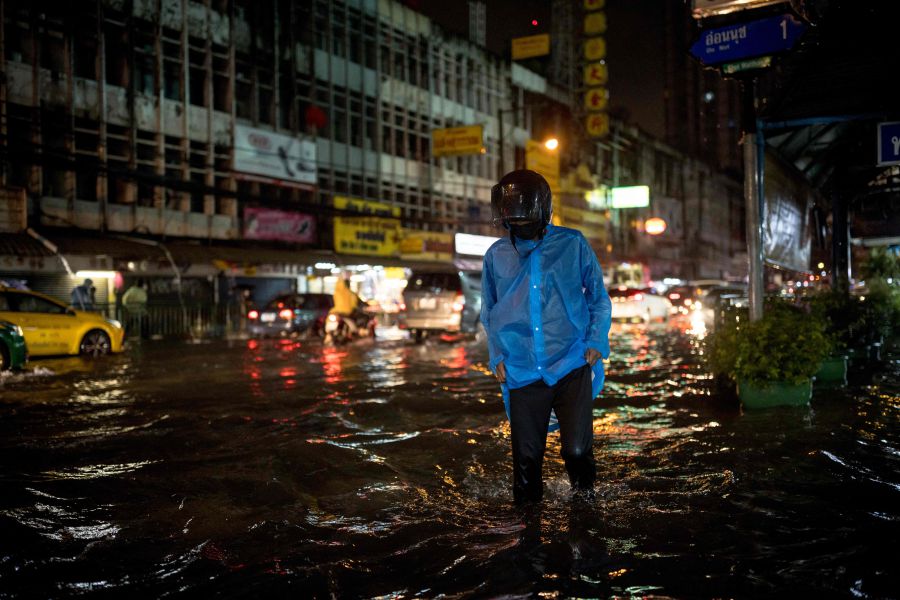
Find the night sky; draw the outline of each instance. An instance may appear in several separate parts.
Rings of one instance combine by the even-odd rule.
[[[665,133],[663,100],[664,86],[664,2],[673,0],[607,0],[607,11],[609,27],[607,34],[611,111],[661,139]],[[490,50],[501,55],[508,56],[510,39],[549,31],[549,24],[552,17],[550,0],[487,0],[487,45]],[[406,3],[433,19],[449,31],[464,36],[468,35],[468,0],[414,0]],[[530,22],[536,18],[539,24],[535,28]],[[580,6],[582,0],[571,0]]]

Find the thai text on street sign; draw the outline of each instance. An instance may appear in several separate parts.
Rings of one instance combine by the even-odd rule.
[[[483,143],[483,126],[479,125],[432,130],[432,153],[434,157],[476,154],[482,153]]]
[[[757,20],[735,24],[703,31],[699,39],[690,47],[690,53],[707,65],[713,65],[781,52],[792,48],[807,26],[789,13]]]
[[[878,124],[878,147],[877,164],[880,166],[900,164],[900,122],[886,122]]]
[[[727,75],[750,70],[770,67],[772,63],[772,56],[764,56],[736,62],[726,63],[721,66],[722,73]]]
[[[549,34],[541,34],[532,36],[513,38],[511,44],[511,49],[512,59],[516,60],[546,55],[550,53],[550,38]]]

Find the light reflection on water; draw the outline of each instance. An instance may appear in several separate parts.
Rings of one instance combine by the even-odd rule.
[[[542,506],[522,511],[511,507],[509,429],[483,347],[468,340],[453,343],[382,340],[335,348],[301,340],[252,340],[195,345],[151,344],[96,362],[69,358],[41,362],[34,373],[0,378],[0,595],[55,595],[107,590],[162,596],[179,592],[241,596],[290,593],[313,597],[558,596],[754,596],[783,594],[885,597],[895,593],[893,542],[900,538],[899,365],[890,362],[880,373],[858,378],[851,389],[817,392],[811,408],[742,413],[734,398],[718,396],[698,364],[699,346],[690,324],[615,327],[606,390],[593,409],[599,477],[595,500],[571,499],[556,439],[551,437],[545,465],[546,493]]]

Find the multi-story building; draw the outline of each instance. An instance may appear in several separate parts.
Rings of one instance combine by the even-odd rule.
[[[498,174],[525,165],[525,144],[546,129],[546,107],[570,105],[577,94],[464,38],[450,34],[421,14],[393,0],[84,0],[47,4],[7,0],[2,3],[0,57],[0,141],[3,198],[28,220],[7,225],[7,230],[32,229],[32,237],[8,234],[0,255],[0,275],[27,280],[31,286],[66,297],[79,271],[94,271],[99,296],[112,305],[121,287],[139,276],[151,279],[151,299],[223,303],[233,289],[251,286],[259,303],[283,289],[327,289],[333,269],[351,268],[369,296],[395,292],[398,285],[383,285],[389,268],[458,261],[477,266],[478,260],[453,255],[453,232],[499,235],[490,222],[490,189]],[[562,219],[589,228],[588,236],[600,254],[614,256],[609,213],[594,211],[571,185],[561,196]],[[472,154],[433,156],[431,131],[476,124],[483,128],[482,146]],[[571,145],[564,166],[595,169],[581,179],[612,183],[611,172],[593,146]],[[650,139],[631,136],[634,143],[654,145]],[[624,182],[626,165],[614,174]],[[678,152],[667,151],[671,161],[679,162]]]

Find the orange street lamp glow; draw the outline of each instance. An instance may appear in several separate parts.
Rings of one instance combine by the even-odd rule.
[[[544,142],[544,146],[549,150],[555,150],[559,147],[559,142],[557,138],[549,138]]]
[[[647,219],[644,225],[646,233],[650,235],[659,235],[666,231],[667,226],[666,222],[662,218],[656,217],[652,217],[654,218]]]

